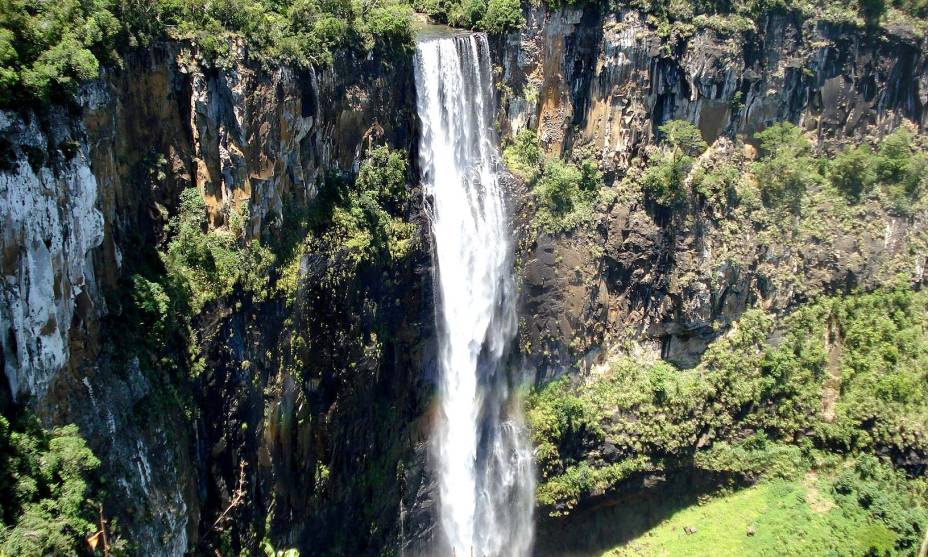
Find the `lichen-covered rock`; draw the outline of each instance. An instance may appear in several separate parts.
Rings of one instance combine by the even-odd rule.
[[[103,241],[103,218],[96,204],[98,184],[91,170],[80,126],[70,121],[63,112],[54,111],[47,120],[49,131],[43,131],[37,118],[27,119],[10,112],[0,113],[0,135],[3,139],[4,168],[0,175],[0,246],[3,256],[0,266],[0,343],[3,349],[3,367],[12,397],[33,396],[42,398],[58,373],[68,364],[71,330],[92,327],[98,313],[104,309],[92,261],[92,251]]]

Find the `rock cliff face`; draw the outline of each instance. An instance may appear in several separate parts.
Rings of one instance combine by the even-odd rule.
[[[526,126],[538,129],[541,139],[555,154],[581,147],[590,149],[607,169],[622,169],[653,139],[657,126],[669,119],[685,119],[698,125],[708,143],[723,135],[751,138],[753,133],[779,121],[793,121],[816,133],[819,138],[863,137],[872,133],[883,133],[908,119],[923,128],[928,122],[928,67],[924,39],[902,29],[890,34],[802,21],[784,16],[772,16],[756,31],[723,35],[705,27],[686,40],[663,38],[635,10],[603,14],[594,7],[556,11],[529,10],[525,28],[500,40],[496,49],[503,82],[510,92],[504,103],[507,126],[513,133]]]
[[[415,181],[406,217],[419,228],[415,252],[398,266],[366,265],[332,289],[325,271],[339,262],[313,252],[302,256],[295,302],[277,296],[261,302],[242,292],[203,308],[188,332],[200,349],[195,363],[174,343],[157,354],[130,346],[120,296],[129,275],[156,260],[184,188],[197,187],[207,200],[211,227],[223,227],[231,214],[248,207],[247,234],[254,238],[286,232],[288,210],[313,207],[326,173],[356,173],[361,155],[371,144],[406,149],[415,176],[416,126],[411,52],[376,52],[364,59],[343,54],[324,72],[260,68],[239,45],[233,66],[220,70],[203,63],[189,44],[158,44],[84,86],[76,104],[35,113],[0,113],[0,340],[5,377],[0,403],[29,402],[47,424],[76,423],[104,464],[104,509],[139,555],[182,555],[212,544],[254,550],[265,536],[277,547],[299,547],[304,555],[414,554],[432,534],[431,491],[425,461],[434,368],[428,227]],[[558,236],[535,235],[527,225],[534,201],[523,183],[512,186],[522,212],[520,337],[524,354],[542,379],[600,362],[604,351],[642,347],[685,367],[697,363],[706,345],[753,304],[782,312],[816,295],[901,280],[921,284],[928,259],[928,221],[923,213],[903,216],[868,201],[849,213],[837,210],[797,217],[790,235],[768,214],[745,207],[723,215],[695,202],[673,213],[656,209],[621,181],[666,119],[694,121],[712,145],[702,163],[722,158],[744,162],[754,156],[734,143],[779,120],[795,121],[820,139],[822,148],[882,135],[905,122],[923,129],[928,123],[928,61],[925,40],[900,31],[885,36],[771,16],[760,29],[733,37],[702,29],[685,41],[665,41],[634,11],[605,14],[591,9],[529,10],[524,30],[494,39],[503,136],[530,126],[552,154],[592,154],[616,195],[588,229]],[[239,492],[245,501],[230,510],[238,527],[230,534],[213,527]],[[161,358],[174,364],[156,373],[143,362]]]
[[[529,10],[524,30],[499,39],[495,48],[502,92],[501,127],[511,135],[526,127],[534,129],[548,153],[593,157],[606,174],[606,182],[618,195],[589,229],[555,237],[525,231],[522,256],[522,344],[543,378],[580,364],[581,368],[602,359],[601,349],[633,339],[679,365],[690,366],[697,362],[707,343],[752,304],[781,312],[818,294],[881,285],[902,274],[915,283],[923,280],[924,246],[924,214],[907,217],[890,214],[874,205],[863,208],[851,219],[824,211],[817,224],[804,217],[797,237],[774,232],[769,217],[742,212],[720,215],[697,203],[671,214],[648,205],[639,191],[625,191],[620,179],[637,165],[635,158],[654,140],[657,126],[672,118],[696,123],[707,143],[718,141],[703,158],[751,159],[756,153],[748,144],[743,154],[731,140],[753,141],[753,134],[778,121],[793,121],[819,140],[820,149],[881,136],[904,123],[924,129],[928,115],[928,62],[925,41],[902,30],[881,34],[772,16],[756,31],[725,36],[704,28],[685,40],[665,40],[634,11],[603,14],[592,7],[551,12]],[[523,190],[526,220],[531,215],[531,196]]]
[[[0,209],[3,287],[0,309],[3,367],[11,390],[5,399],[28,400],[48,424],[76,422],[104,464],[105,513],[118,519],[124,538],[142,554],[182,555],[223,534],[211,527],[240,488],[246,499],[231,512],[238,528],[224,543],[253,548],[265,535],[278,547],[299,546],[309,555],[398,548],[429,520],[417,515],[416,494],[423,477],[423,402],[430,391],[427,377],[431,313],[427,227],[421,226],[417,250],[401,267],[364,269],[337,293],[323,287],[320,272],[332,263],[309,254],[302,263],[298,302],[289,305],[278,299],[258,304],[244,295],[206,307],[193,326],[206,370],[151,373],[127,350],[117,291],[163,240],[183,189],[196,186],[205,196],[212,226],[223,226],[229,213],[248,207],[248,235],[279,234],[285,211],[312,206],[323,174],[353,172],[367,147],[382,144],[406,150],[414,162],[414,90],[410,53],[376,53],[364,60],[345,55],[323,72],[261,69],[240,46],[231,68],[216,70],[201,62],[189,44],[162,44],[131,57],[123,68],[86,85],[74,106],[37,113],[4,113],[0,122]],[[409,220],[421,222],[419,196],[411,195]],[[169,345],[159,357],[181,361]],[[368,538],[353,535],[358,527],[370,532]]]

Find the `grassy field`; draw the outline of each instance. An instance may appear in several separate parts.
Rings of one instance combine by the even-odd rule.
[[[700,504],[685,508],[637,538],[603,553],[603,557],[678,556],[696,557],[745,556],[812,556],[907,555],[910,551],[894,548],[897,536],[857,505],[833,496],[830,482],[810,473],[800,481],[774,480],[732,493],[718,495]]]

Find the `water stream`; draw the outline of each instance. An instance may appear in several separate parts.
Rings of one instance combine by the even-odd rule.
[[[445,545],[435,554],[463,557],[526,556],[531,550],[534,479],[530,448],[507,360],[517,324],[514,305],[513,262],[511,223],[501,182],[498,143],[493,127],[494,99],[490,57],[486,37],[480,34],[460,34],[441,37],[419,37],[416,56],[417,109],[422,126],[420,141],[420,165],[433,236],[440,377],[440,417],[433,443],[439,486],[439,517]]]

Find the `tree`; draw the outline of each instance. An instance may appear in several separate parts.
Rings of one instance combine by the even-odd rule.
[[[510,30],[521,28],[524,22],[520,0],[489,0],[485,13],[481,21],[481,27],[485,30],[491,33],[503,33]]]
[[[538,176],[543,162],[543,153],[536,134],[533,130],[526,128],[519,131],[515,136],[512,143],[506,147],[503,153],[503,159],[508,169],[514,174],[526,181],[531,182]]]
[[[7,527],[0,530],[0,554],[15,555],[74,555],[83,546],[85,537],[96,530],[93,508],[88,503],[88,478],[101,464],[80,436],[77,426],[72,425],[56,428],[50,432],[43,430],[31,414],[26,413],[15,424],[0,415],[0,484],[0,496],[3,522]]]
[[[928,175],[928,158],[912,133],[907,128],[901,127],[882,140],[876,161],[876,174],[882,186],[890,198],[893,204],[898,210],[907,211],[910,204],[919,198],[923,192]]]
[[[564,215],[572,210],[580,194],[580,186],[583,176],[579,169],[575,166],[555,159],[546,163],[543,174],[535,191],[541,204],[548,209],[555,215]]]
[[[783,206],[794,212],[799,213],[802,198],[808,186],[821,181],[821,175],[818,170],[818,164],[813,155],[812,146],[802,133],[800,128],[789,122],[782,122],[773,125],[754,136],[760,143],[763,154],[761,160],[754,165],[754,174],[761,188],[762,200],[767,206],[774,207]]]
[[[828,174],[830,182],[852,202],[858,202],[863,195],[870,191],[876,182],[876,174],[873,163],[873,154],[869,147],[862,145],[854,148],[850,148],[843,151],[834,158],[829,166]]]
[[[644,173],[642,186],[645,192],[658,204],[665,207],[672,207],[680,204],[685,198],[683,183],[692,168],[695,158],[708,148],[706,142],[702,139],[700,131],[691,123],[681,120],[671,120],[662,125],[658,129],[661,142],[658,149],[652,157],[650,165]]]

